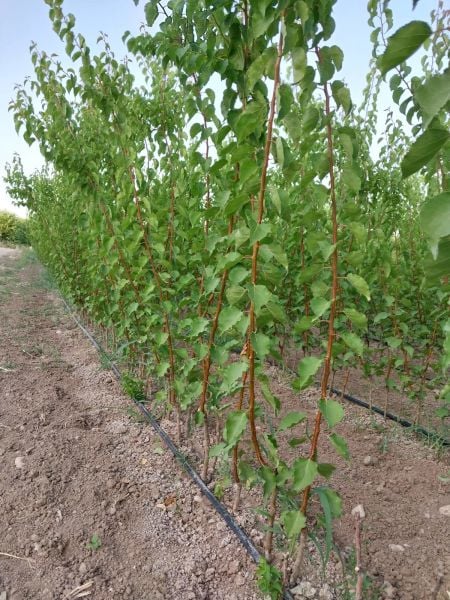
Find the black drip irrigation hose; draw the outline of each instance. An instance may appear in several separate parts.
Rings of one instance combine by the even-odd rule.
[[[354,404],[367,409],[397,423],[406,428],[412,428],[414,432],[422,435],[439,443],[443,446],[450,446],[450,440],[447,439],[434,432],[429,431],[422,427],[415,425],[409,421],[389,412],[386,412],[377,406],[368,403],[356,397],[343,392],[333,387],[329,389],[337,396],[341,397]]]
[[[218,500],[178,448],[170,437],[160,425],[158,421],[152,413],[138,400],[131,398],[134,403],[145,418],[148,421],[178,462],[209,501],[215,510],[234,534],[245,549],[254,562],[258,563],[262,557],[259,552],[245,532],[236,522],[225,506]],[[99,353],[103,356],[108,356],[102,347],[89,331],[83,325],[65,299],[61,299],[67,310],[83,333]],[[110,359],[109,363],[112,371],[118,381],[122,381],[122,376],[120,371]],[[283,600],[295,600],[289,590],[283,590]]]

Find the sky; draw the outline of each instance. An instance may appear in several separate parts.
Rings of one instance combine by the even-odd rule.
[[[52,29],[48,14],[48,7],[43,0],[0,0],[0,210],[9,210],[24,215],[24,209],[14,207],[7,194],[3,180],[5,163],[10,162],[15,152],[21,156],[27,174],[42,166],[43,162],[37,145],[29,146],[16,134],[12,116],[8,111],[8,105],[14,94],[14,86],[33,74],[29,51],[30,42],[36,42],[39,49],[64,55],[64,49],[59,39]],[[144,20],[144,0],[136,7],[133,0],[65,0],[63,7],[65,13],[72,12],[77,20],[76,31],[83,34],[93,51],[96,46],[96,40],[100,31],[107,33],[113,50],[119,59],[127,53],[121,38],[124,31],[128,30],[135,35]],[[371,54],[370,31],[367,22],[366,0],[337,0],[334,11],[336,30],[332,41],[343,49],[345,62],[340,76],[349,85],[353,100],[358,104],[361,99]],[[394,12],[394,30],[412,19],[429,21],[430,11],[436,7],[437,0],[421,0],[412,12],[412,0],[391,0],[391,7]],[[385,91],[381,97],[380,112],[390,105],[390,92]]]

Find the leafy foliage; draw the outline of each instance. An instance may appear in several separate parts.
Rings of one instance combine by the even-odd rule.
[[[348,443],[338,433],[344,414],[341,402],[329,396],[334,373],[359,365],[367,375],[384,377],[387,405],[391,389],[401,389],[417,406],[417,422],[428,387],[444,379],[448,366],[449,233],[445,225],[448,185],[447,71],[443,67],[444,46],[428,24],[416,20],[393,34],[380,54],[378,45],[393,22],[388,1],[379,17],[375,0],[368,3],[372,22],[383,20],[374,31],[373,85],[366,90],[365,111],[355,109],[349,89],[338,76],[344,60],[342,51],[330,41],[335,26],[331,2],[196,2],[184,0],[163,5],[153,0],[143,6],[148,29],[123,35],[144,84],[138,84],[128,62],[115,58],[105,36],[100,36],[101,51],[95,55],[75,28],[75,16],[63,12],[61,0],[46,0],[54,30],[63,42],[72,67],[64,70],[58,58],[31,46],[34,77],[21,86],[10,106],[17,128],[29,144],[37,143],[47,163],[44,170],[27,177],[17,156],[6,171],[10,194],[30,209],[32,242],[62,290],[84,314],[111,336],[114,351],[127,365],[126,392],[141,400],[147,386],[154,390],[153,402],[175,416],[180,436],[183,423],[203,429],[203,478],[208,479],[215,465],[227,471],[219,481],[261,488],[267,527],[265,554],[271,557],[274,536],[292,550],[309,526],[309,499],[314,493],[320,500],[326,557],[330,554],[332,520],[341,514],[341,499],[332,489],[316,485],[320,478],[331,478],[335,466],[319,462],[324,435],[341,458],[349,459]],[[268,360],[283,363],[286,349],[302,352],[292,387],[297,392],[320,381],[314,424],[302,407],[287,413],[274,392]],[[413,127],[414,142],[389,112],[377,160],[372,157],[371,144],[377,128],[376,97],[383,76],[394,68],[389,84],[400,111]],[[409,82],[408,57],[429,44],[440,73],[429,70]],[[261,590],[275,599],[281,594],[281,574],[270,562],[261,561],[258,568]],[[299,452],[288,460],[285,443]],[[444,347],[444,358],[437,358],[438,347]],[[430,383],[426,376],[431,369],[436,377]],[[215,484],[222,495],[225,483]]]

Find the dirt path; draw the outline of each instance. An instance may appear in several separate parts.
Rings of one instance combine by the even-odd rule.
[[[254,583],[254,569],[243,550],[209,506],[199,497],[197,489],[187,481],[150,428],[130,418],[127,413],[128,401],[109,372],[102,369],[97,355],[48,288],[38,265],[8,251],[0,259],[0,600],[58,600],[83,597],[83,591],[95,600],[224,599],[259,599]]]

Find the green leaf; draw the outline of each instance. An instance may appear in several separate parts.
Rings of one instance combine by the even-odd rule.
[[[251,344],[255,351],[258,358],[263,359],[270,353],[271,341],[269,337],[261,332],[251,334]]]
[[[277,50],[273,47],[268,48],[253,61],[249,67],[247,73],[247,79],[248,91],[251,92],[259,79],[265,74],[271,75],[274,71],[274,66],[277,55]]]
[[[347,308],[342,312],[349,318],[353,325],[363,330],[367,330],[367,316],[353,308]]]
[[[266,500],[269,497],[276,486],[276,477],[274,471],[267,466],[263,466],[260,470],[260,475],[263,481],[263,495]]]
[[[432,33],[430,26],[426,22],[420,21],[412,21],[400,28],[388,39],[388,43],[385,52],[379,59],[378,65],[383,75],[406,60],[419,49]]]
[[[232,305],[237,304],[246,293],[247,290],[244,287],[236,285],[237,286],[231,286],[227,289],[225,293],[227,299],[231,306]]]
[[[294,82],[297,83],[301,81],[304,77],[307,64],[307,58],[306,53],[303,47],[298,47],[292,50],[292,62],[293,68]]]
[[[235,411],[230,413],[229,413],[225,424],[223,436],[227,446],[227,449],[232,449],[240,439],[247,426],[247,415],[245,411]]]
[[[332,475],[336,468],[333,464],[325,463],[321,463],[319,464],[318,465],[318,471],[319,475],[323,476],[324,478],[329,479]]]
[[[390,348],[396,349],[400,347],[402,343],[402,339],[394,336],[390,336],[385,338],[386,343],[387,343]]]
[[[237,266],[230,271],[228,278],[230,282],[236,285],[240,284],[245,278],[249,277],[250,271],[241,266]]]
[[[296,380],[294,380],[296,390],[304,389],[310,385],[315,375],[319,369],[322,363],[322,359],[316,357],[310,356],[308,357],[304,357],[299,363],[297,368],[297,372],[299,376]]]
[[[144,9],[145,11],[145,15],[148,27],[152,27],[156,20],[158,15],[158,10],[155,2],[151,1],[146,4]]]
[[[319,402],[319,408],[329,427],[332,428],[337,424],[343,420],[344,414],[344,410],[340,403],[334,400],[330,399],[321,399]]]
[[[243,373],[247,372],[248,366],[247,362],[237,361],[239,362],[234,362],[226,366],[221,372],[222,377],[223,381],[228,389],[232,388],[233,384],[242,377]]]
[[[429,258],[424,260],[424,267],[427,279],[429,284],[440,285],[442,277],[450,277],[450,235],[440,239],[438,244],[436,258],[433,259],[430,253]]]
[[[251,285],[248,291],[250,299],[254,304],[256,315],[260,312],[262,307],[268,303],[272,297],[271,293],[266,286],[262,285]]]
[[[324,260],[327,261],[333,253],[335,250],[337,245],[335,244],[331,244],[327,241],[319,241],[318,244],[319,247]]]
[[[429,127],[424,133],[417,138],[408,151],[401,162],[401,169],[403,178],[406,178],[415,173],[429,162],[437,153],[450,137],[450,133],[445,129]]]
[[[278,98],[279,108],[278,117],[281,121],[290,111],[292,105],[294,101],[293,93],[290,85],[286,84],[281,84],[278,89]]]
[[[290,539],[296,539],[302,530],[306,525],[306,518],[300,510],[293,510],[289,511],[283,511],[280,516],[287,536]]]
[[[313,324],[315,320],[315,318],[311,316],[304,316],[300,318],[300,319],[296,324],[294,328],[295,332],[298,334],[300,334],[310,329]]]
[[[353,166],[348,166],[343,168],[342,175],[342,180],[343,184],[347,186],[350,191],[354,193],[358,193],[361,187],[361,180],[358,173],[356,168]]]
[[[223,308],[219,316],[219,328],[221,332],[227,331],[235,325],[243,316],[243,312],[237,308],[233,306]]]
[[[331,306],[331,302],[322,297],[316,297],[311,300],[310,305],[312,310],[317,318],[321,317]]]
[[[347,279],[356,290],[368,300],[370,301],[370,292],[369,287],[367,283],[364,278],[358,275],[351,273],[347,275]]]
[[[305,420],[307,416],[305,413],[295,411],[287,414],[283,418],[280,422],[279,427],[278,426],[279,431],[284,431],[300,423]]]
[[[331,433],[329,437],[331,442],[338,454],[346,460],[350,460],[350,455],[347,443],[344,438],[335,433]]]
[[[262,3],[262,6],[257,10],[252,11],[252,20],[251,24],[252,28],[252,32],[255,39],[259,37],[265,33],[274,20],[275,16],[272,12],[267,16],[265,16],[265,3]]]
[[[358,356],[362,356],[364,352],[364,344],[360,337],[352,332],[345,332],[341,334],[341,337],[347,346]]]
[[[293,484],[292,488],[294,492],[299,492],[311,485],[316,477],[318,472],[318,467],[317,463],[310,459],[299,458],[294,461],[293,470]]]
[[[270,234],[272,230],[272,226],[268,223],[255,224],[257,225],[252,229],[249,241],[252,246],[255,242],[260,241],[265,238]]]
[[[425,201],[421,209],[420,216],[420,222],[423,230],[430,239],[432,253],[436,258],[438,243],[440,238],[450,235],[450,192],[445,192]]]
[[[427,126],[440,110],[450,99],[450,70],[443,73],[432,76],[428,79],[418,88],[414,92],[414,98],[421,108],[423,116],[423,128]]]
[[[254,133],[258,135],[260,134],[265,121],[266,113],[266,107],[256,102],[250,102],[242,113],[241,113],[236,121],[234,128],[239,142],[241,142],[250,135]]]
[[[204,332],[207,327],[208,327],[209,323],[208,319],[200,317],[196,318],[192,320],[191,329],[191,333],[190,331],[191,336],[195,337]]]
[[[342,513],[342,501],[339,495],[333,490],[329,488],[320,487],[313,490],[319,497],[324,515],[325,527],[325,540],[326,550],[324,558],[325,565],[327,563],[332,547],[332,519],[339,517]]]
[[[231,252],[220,258],[217,264],[217,271],[219,272],[223,270],[232,268],[242,259],[242,255],[237,252]]]

